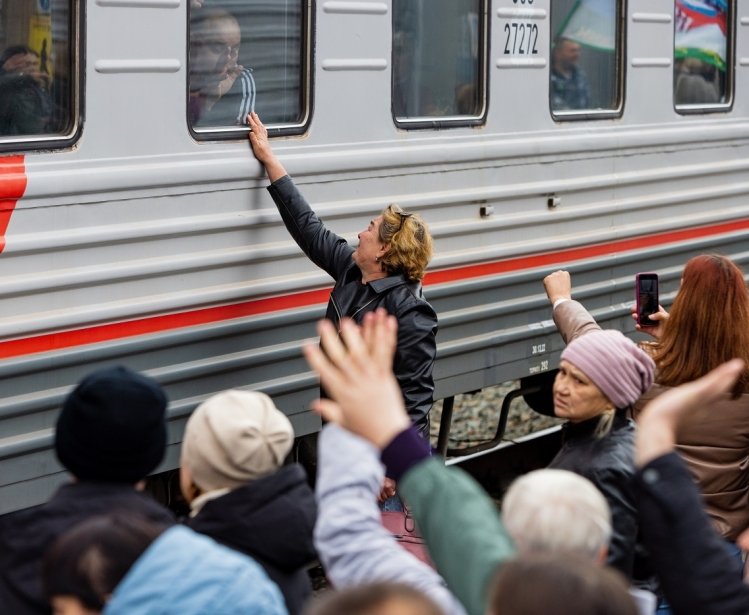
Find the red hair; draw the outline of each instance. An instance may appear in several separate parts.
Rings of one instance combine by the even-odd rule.
[[[656,382],[668,386],[677,386],[700,377],[721,364],[735,357],[740,357],[749,365],[749,296],[742,270],[728,258],[718,255],[700,255],[687,262],[683,272],[681,285],[653,357],[657,367]],[[732,391],[735,397],[749,390],[749,367],[747,367]]]

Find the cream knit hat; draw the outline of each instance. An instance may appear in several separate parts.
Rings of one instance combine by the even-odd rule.
[[[212,396],[199,406],[190,417],[185,428],[181,463],[187,464],[195,484],[204,492],[225,488],[232,489],[275,472],[281,466],[293,443],[294,435],[293,429],[287,417],[275,407],[270,397],[262,393],[238,390],[230,390]]]

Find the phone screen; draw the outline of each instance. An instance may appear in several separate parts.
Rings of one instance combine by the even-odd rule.
[[[636,278],[637,308],[637,322],[642,326],[656,326],[657,322],[650,319],[648,316],[658,311],[659,300],[658,285],[658,276],[654,273],[639,273]]]

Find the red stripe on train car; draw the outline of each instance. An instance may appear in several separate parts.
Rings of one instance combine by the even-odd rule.
[[[611,242],[561,250],[552,253],[534,254],[466,267],[431,272],[426,275],[424,281],[425,285],[457,281],[546,266],[554,264],[587,259],[619,252],[624,252],[705,237],[749,229],[749,219],[732,222],[692,228]]]
[[[245,317],[310,306],[327,302],[330,288],[316,290],[232,304],[107,324],[0,342],[0,359],[51,351],[200,325],[222,322]],[[749,229],[749,219],[720,224],[698,227],[635,238],[562,250],[552,253],[530,255],[477,265],[447,269],[429,273],[425,278],[425,286],[455,281],[461,281],[510,272],[587,259],[595,257]]]
[[[27,184],[27,178],[25,170],[25,157],[20,154],[15,156],[0,157],[0,253],[4,250],[6,243],[5,237],[7,229],[18,199],[22,198],[25,192]]]

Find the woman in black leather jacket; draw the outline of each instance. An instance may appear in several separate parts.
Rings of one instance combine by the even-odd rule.
[[[344,239],[326,228],[300,193],[272,150],[267,137],[267,132],[256,113],[247,116],[250,129],[249,138],[253,153],[265,169],[271,184],[268,188],[291,235],[310,260],[334,278],[335,284],[329,299],[326,316],[338,326],[342,317],[349,317],[360,324],[365,314],[382,307],[398,319],[398,343],[394,363],[394,370],[404,396],[406,408],[413,423],[425,438],[429,438],[429,412],[432,406],[434,385],[432,371],[436,350],[437,316],[422,294],[421,280],[432,254],[432,239],[427,227],[418,215],[404,212],[396,205],[389,206],[358,235],[359,245],[355,249]]]
[[[648,355],[617,330],[594,330],[573,340],[562,352],[559,369],[553,387],[555,415],[568,420],[563,429],[563,445],[549,467],[568,470],[588,478],[602,493],[610,506],[612,517],[612,535],[607,563],[622,571],[628,578],[632,578],[638,527],[635,499],[632,487],[632,479],[635,473],[634,456],[635,425],[627,416],[628,408],[653,384],[654,364]]]

